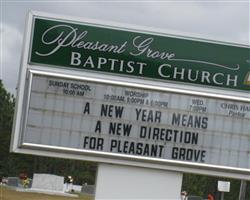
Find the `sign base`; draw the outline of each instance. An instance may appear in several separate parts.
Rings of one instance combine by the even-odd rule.
[[[175,172],[162,170],[158,170],[145,168],[126,166],[115,165],[99,163],[98,170],[96,182],[96,191],[95,200],[114,199],[154,199],[175,200],[180,199],[181,188],[182,182],[182,173]]]

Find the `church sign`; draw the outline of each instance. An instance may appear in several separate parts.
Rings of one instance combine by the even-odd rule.
[[[242,47],[188,39],[171,37],[163,35],[129,30],[92,25],[87,23],[75,23],[66,21],[38,18],[34,18],[33,35],[30,59],[30,63],[70,68],[82,70],[93,70],[99,72],[111,73],[114,75],[122,75],[137,78],[148,78],[163,81],[184,83],[202,86],[221,88],[238,90],[246,92],[250,90],[250,52],[249,47]]]
[[[250,159],[249,149],[250,145],[250,101],[248,97],[250,87],[249,58],[249,47],[233,45],[169,36],[163,34],[98,24],[60,19],[40,13],[29,16],[24,53],[20,75],[15,118],[12,139],[11,150],[15,152],[32,154],[138,166],[203,174],[212,174],[236,178],[249,179]],[[201,92],[189,88],[199,88]]]

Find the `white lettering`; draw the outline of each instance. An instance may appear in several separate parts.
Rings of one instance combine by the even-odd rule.
[[[88,32],[86,31],[82,32],[79,36],[78,34],[77,38],[73,41],[71,46],[74,47],[81,48],[85,46],[85,42],[80,40],[82,39],[86,36]]]
[[[111,61],[111,65],[110,70],[113,71],[114,71],[115,66],[115,62],[119,62],[119,60],[115,59],[108,58],[110,59],[107,60]]]
[[[228,74],[227,76],[227,80],[226,84],[227,86],[230,85],[230,82],[233,82],[233,86],[237,86],[237,82],[238,76],[230,77],[232,76]]]
[[[206,79],[207,84],[208,83],[210,83],[209,76],[210,78],[210,73],[206,71],[202,71],[201,82],[204,83]]]
[[[101,66],[107,63],[107,59],[102,57],[99,57],[98,60],[98,64],[97,68],[100,69],[101,69]]]
[[[197,70],[195,74],[195,76],[196,77],[192,78],[192,72],[193,72],[190,68],[188,71],[188,80],[193,81],[197,81],[198,79],[199,71]]]
[[[134,72],[134,68],[133,64],[136,62],[132,61],[129,61],[127,64],[127,65],[129,69],[126,70],[127,73],[133,73]]]
[[[184,75],[185,69],[183,68],[181,68],[181,72],[180,70],[179,72],[177,67],[174,68],[174,73],[173,78],[176,79],[178,74],[179,76],[180,74],[180,79],[183,80],[184,80]]]
[[[90,68],[95,68],[93,61],[91,56],[89,56],[83,65],[85,67],[87,66],[85,65],[89,65],[92,67]]]
[[[71,26],[65,25],[56,25],[46,30],[43,34],[41,39],[43,44],[49,45],[53,45],[57,43],[57,46],[49,52],[47,53],[41,53],[37,51],[35,53],[40,56],[48,56],[55,53],[57,51],[62,47],[64,47],[68,46],[75,40],[76,36],[76,32],[77,28],[72,28]],[[59,29],[57,28],[65,28],[61,32],[57,31],[53,31],[56,33],[58,32],[58,36],[57,36],[54,38],[53,39],[49,33],[55,29]],[[65,36],[63,38],[64,33],[68,31],[64,31],[66,27],[66,30],[69,29],[69,33]],[[73,38],[67,42],[66,42],[71,36]]]
[[[166,78],[170,78],[170,75],[166,75],[162,73],[162,68],[165,67],[171,68],[171,65],[167,64],[163,64],[159,66],[158,70],[158,74],[162,77]]]
[[[71,60],[70,65],[79,66],[81,63],[81,59],[80,61],[81,55],[81,54],[77,52],[72,52],[71,55]]]
[[[213,76],[213,80],[215,84],[219,85],[223,85],[223,82],[218,82],[217,77],[218,76],[220,76],[224,77],[224,74],[222,73],[217,73]]]
[[[143,63],[139,62],[136,64],[139,64],[139,74],[143,75],[141,74],[143,74],[143,70],[146,65],[147,67],[147,63]]]
[[[135,51],[134,52],[130,52],[130,55],[137,56],[145,54],[148,58],[154,58],[152,59],[161,58],[159,59],[163,60],[165,59],[170,60],[175,57],[175,55],[174,53],[162,52],[155,50],[157,51],[155,51],[151,49],[150,48],[151,43],[155,40],[152,37],[141,40],[141,36],[138,36],[133,39],[133,46],[135,47]],[[139,40],[141,41],[138,41]]]

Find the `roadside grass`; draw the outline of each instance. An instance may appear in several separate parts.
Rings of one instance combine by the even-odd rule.
[[[24,192],[20,192],[13,190],[1,185],[0,188],[0,200],[94,200],[94,197],[90,195],[88,195],[80,194],[78,198],[70,197],[58,196],[54,195],[50,195],[38,193]]]

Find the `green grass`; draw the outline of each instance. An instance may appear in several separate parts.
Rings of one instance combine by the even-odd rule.
[[[0,200],[94,200],[94,197],[90,195],[88,195],[80,194],[78,198],[70,197],[59,196],[53,195],[42,194],[38,193],[24,192],[20,192],[13,190],[1,185],[0,188]]]

